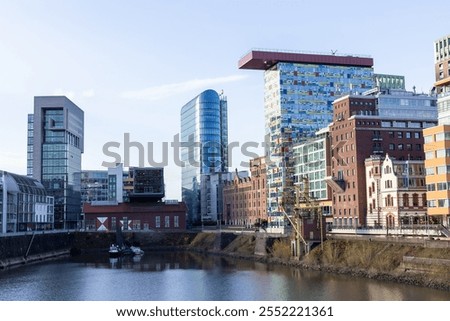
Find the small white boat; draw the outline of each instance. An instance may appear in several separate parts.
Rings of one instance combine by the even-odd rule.
[[[144,253],[144,252],[140,247],[136,246],[131,246],[130,248],[133,252],[134,255],[143,255]]]
[[[119,246],[118,246],[114,244],[112,244],[109,249],[109,255],[112,257],[116,257],[120,256],[121,252]]]

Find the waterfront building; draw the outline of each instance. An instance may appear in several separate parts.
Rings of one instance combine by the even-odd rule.
[[[294,164],[295,170],[294,175],[294,184],[302,191],[306,189],[309,191],[309,197],[313,200],[317,202],[321,209],[322,215],[326,216],[328,222],[332,224],[331,209],[332,204],[331,200],[332,190],[325,181],[326,177],[331,176],[331,160],[330,137],[329,126],[317,131],[315,137],[302,144],[295,145],[293,149],[294,153]],[[306,181],[309,186],[304,186]]]
[[[435,125],[437,120],[436,98],[433,96],[398,90],[376,91],[366,95],[350,95],[339,98],[334,103],[334,117],[333,122],[330,126],[332,155],[331,170],[331,176],[327,178],[327,182],[333,190],[332,206],[333,214],[333,226],[363,226],[367,225],[366,216],[368,210],[367,206],[365,160],[372,155],[383,156],[388,153],[390,157],[399,160],[425,160],[422,130]]]
[[[159,202],[165,197],[164,174],[164,168],[148,167],[130,167],[127,183],[131,188],[127,189],[127,191],[130,202]]]
[[[181,110],[181,141],[182,147],[181,151],[182,171],[182,198],[188,209],[188,221],[191,226],[206,221],[210,222],[217,221],[219,213],[223,211],[214,200],[217,193],[217,185],[210,185],[214,182],[220,183],[225,177],[228,170],[228,137],[227,104],[226,97],[213,90],[206,90],[184,105]]]
[[[425,152],[426,158],[425,162],[428,206],[427,214],[445,226],[450,228],[450,180],[449,176],[450,172],[450,63],[450,34],[439,39],[434,42],[435,64],[435,90],[438,96],[437,100],[438,112],[438,126],[424,130],[425,142]]]
[[[81,158],[84,148],[84,112],[65,96],[40,96],[34,98],[34,113],[28,116],[27,171],[27,175],[36,179],[42,183],[48,193],[54,197],[54,229],[71,229],[81,227]]]
[[[415,224],[424,224],[427,220],[426,215],[427,207],[424,160],[394,160],[387,153],[385,157],[378,155],[373,155],[365,160],[366,180],[367,204],[368,211],[367,216],[367,225],[374,227],[382,227],[392,228],[405,227]]]
[[[243,57],[238,63],[239,69],[249,69],[264,70],[264,95],[265,129],[269,144],[268,155],[270,159],[267,172],[267,179],[268,199],[267,204],[269,214],[279,212],[285,187],[293,188],[294,167],[293,146],[298,143],[302,143],[314,136],[317,131],[328,126],[332,121],[333,110],[332,105],[334,100],[344,94],[361,92],[374,87],[373,64],[373,58],[367,57],[338,54],[313,54],[309,53],[253,50]],[[285,209],[290,212],[289,208]]]
[[[250,227],[256,225],[267,224],[268,218],[266,207],[266,168],[265,157],[259,157],[250,160],[250,171],[251,175],[249,178],[247,172],[236,172],[233,178],[225,183],[223,189],[223,203],[224,223],[227,225],[245,226]]]
[[[4,171],[0,171],[0,233],[4,233],[35,230],[42,230],[53,229],[54,219],[54,198],[47,193],[43,185],[36,179]]]
[[[116,231],[119,227],[121,230],[142,231],[163,231],[186,230],[186,205],[182,202],[167,200],[164,202],[145,202],[141,200],[140,202],[112,204],[95,204],[85,203],[83,206],[83,211],[85,215],[85,226],[86,230],[101,231]]]

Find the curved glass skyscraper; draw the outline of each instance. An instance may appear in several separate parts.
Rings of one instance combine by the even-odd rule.
[[[214,180],[227,170],[228,165],[227,158],[228,133],[227,122],[227,98],[210,89],[203,92],[182,107],[181,112],[181,136],[182,148],[181,152],[182,170],[182,198],[188,208],[188,223],[195,224],[205,220],[218,220],[217,191],[211,191],[211,181]]]

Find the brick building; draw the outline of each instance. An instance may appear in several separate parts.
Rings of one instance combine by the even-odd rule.
[[[94,205],[87,203],[84,204],[83,209],[85,216],[86,230],[107,231],[115,231],[118,226],[123,230],[182,230],[186,229],[186,216],[187,210],[186,205],[182,202],[172,201],[174,202],[167,201],[165,202],[148,202],[122,203],[110,205]]]
[[[225,224],[230,225],[251,226],[257,223],[262,223],[267,221],[266,174],[266,165],[264,157],[261,157],[250,160],[250,167],[251,177],[242,177],[237,173],[232,181],[225,182],[223,189],[223,206],[224,220]]]
[[[333,122],[330,126],[332,157],[332,174],[326,180],[333,190],[333,225],[338,227],[343,226],[365,226],[368,209],[367,205],[366,186],[365,159],[373,155],[384,156],[387,152],[391,158],[399,160],[424,160],[424,155],[422,130],[437,123],[436,99],[432,96],[397,90],[391,90],[384,92],[374,91],[365,95],[347,95],[336,100],[333,104],[334,109]]]

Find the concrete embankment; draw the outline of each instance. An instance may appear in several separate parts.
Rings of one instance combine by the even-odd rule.
[[[450,242],[446,241],[409,240],[393,242],[389,240],[342,239],[325,241],[323,246],[318,246],[299,260],[291,260],[290,255],[290,242],[289,238],[266,235],[262,233],[248,234],[217,233],[192,234],[180,236],[170,235],[173,237],[171,247],[192,251],[223,255],[239,258],[248,259],[271,264],[279,264],[292,266],[304,269],[309,269],[381,280],[385,280],[450,291]],[[134,239],[142,243],[143,247],[160,248],[167,242],[155,242],[155,235],[146,241],[135,233]]]
[[[75,239],[75,233],[65,232],[60,232],[58,233],[35,233],[16,235],[9,235],[0,237],[0,269],[48,259],[53,257],[57,257],[69,254]]]

